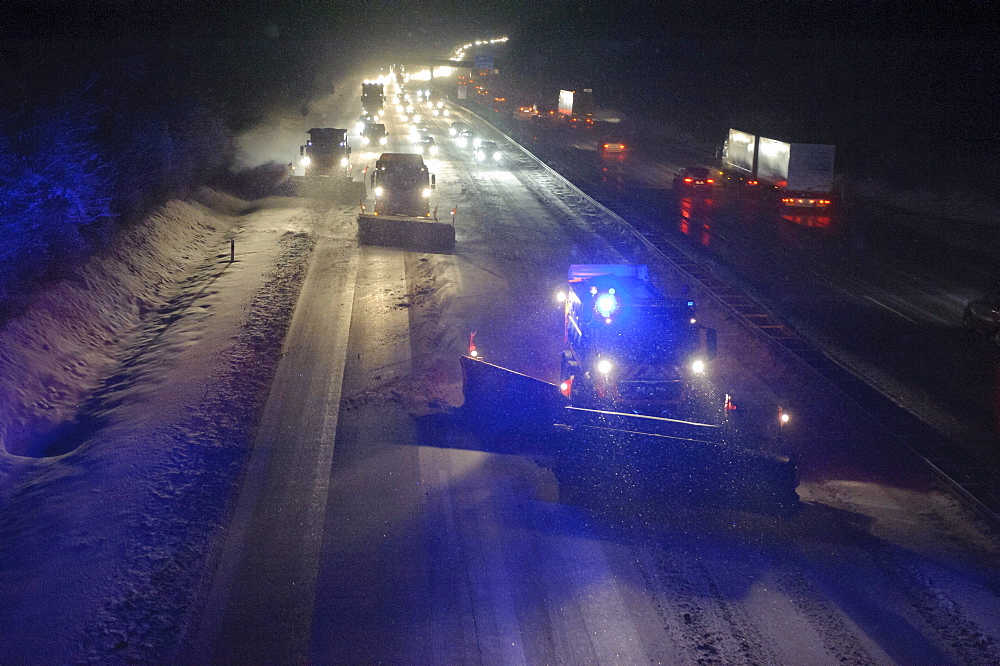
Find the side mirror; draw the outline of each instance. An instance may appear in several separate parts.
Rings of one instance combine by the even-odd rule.
[[[436,178],[435,174],[431,174],[430,178],[431,184],[431,189],[435,189],[436,185]]]

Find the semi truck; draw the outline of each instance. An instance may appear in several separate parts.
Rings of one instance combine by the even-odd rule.
[[[351,169],[350,162],[351,149],[347,142],[347,129],[331,128],[313,128],[308,130],[309,138],[305,145],[300,146],[300,162],[303,176],[316,176],[340,178],[349,178]]]
[[[574,117],[582,119],[593,118],[594,113],[593,92],[589,87],[578,91],[570,90],[560,90],[558,100],[558,112],[565,116]]]
[[[387,146],[387,132],[384,124],[380,123],[368,123],[361,132],[362,144],[365,146]]]
[[[313,128],[308,130],[309,138],[304,145],[300,146],[300,158],[297,183],[303,193],[323,198],[333,197],[342,203],[356,203],[365,197],[365,182],[353,180],[350,157],[352,148],[348,145],[346,130],[337,128]]]
[[[361,101],[365,114],[373,114],[380,113],[384,108],[384,87],[382,83],[376,82],[363,82],[362,86]]]
[[[723,173],[727,182],[774,192],[784,207],[822,209],[830,207],[833,203],[833,191],[835,146],[827,144],[791,143],[752,134],[731,128],[722,153]]]
[[[370,214],[364,206],[358,218],[359,228],[359,240],[362,244],[400,247],[415,250],[446,252],[451,250],[455,243],[455,230],[451,224],[438,221],[435,208],[431,208],[431,197],[436,185],[435,176],[430,173],[421,155],[413,153],[383,153],[378,159],[370,176],[370,188],[375,198],[373,208]]]
[[[655,415],[681,416],[698,395],[693,386],[704,379],[709,363],[716,355],[715,331],[701,325],[697,318],[695,302],[688,298],[669,298],[660,293],[650,280],[647,265],[613,264],[570,265],[566,285],[559,298],[564,304],[564,348],[561,361],[560,390],[576,405]]]

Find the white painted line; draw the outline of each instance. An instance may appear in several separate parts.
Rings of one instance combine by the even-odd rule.
[[[917,324],[917,321],[903,314],[889,306],[871,297],[866,295],[864,298],[887,310],[912,323]]]

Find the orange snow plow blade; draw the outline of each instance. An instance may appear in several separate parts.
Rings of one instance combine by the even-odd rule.
[[[438,221],[430,217],[410,217],[379,215],[363,213],[358,216],[358,236],[360,244],[393,247],[412,251],[442,253],[449,253],[453,250],[456,240],[454,227],[449,223]]]

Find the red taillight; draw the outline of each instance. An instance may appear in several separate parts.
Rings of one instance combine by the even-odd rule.
[[[751,180],[747,181],[747,184],[751,186],[755,186],[758,185],[758,181],[754,180]]]
[[[712,179],[708,179],[705,181],[709,184],[713,184],[714,182],[714,180]]]
[[[685,183],[689,183],[693,182],[693,179],[689,177],[683,179]]]

